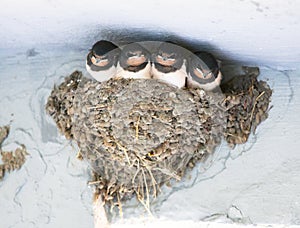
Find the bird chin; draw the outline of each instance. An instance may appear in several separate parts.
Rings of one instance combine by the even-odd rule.
[[[151,77],[151,66],[150,61],[145,68],[137,72],[133,72],[127,71],[122,68],[118,62],[118,68],[117,66],[118,72],[117,70],[116,77],[119,78],[124,78],[141,79],[150,79]]]
[[[220,71],[216,79],[212,82],[204,84],[200,84],[192,79],[193,78],[189,75],[187,82],[187,87],[190,88],[195,88],[193,89],[199,88],[207,91],[211,91],[217,88],[221,83],[222,78],[222,74]]]
[[[174,72],[166,73],[161,72],[156,69],[154,65],[152,67],[152,74],[154,79],[158,79],[167,83],[168,84],[173,85],[179,88],[183,88],[185,86],[186,76],[185,69],[181,69]]]
[[[106,70],[100,71],[95,71],[91,70],[90,66],[87,64],[86,63],[86,68],[88,73],[95,79],[100,82],[106,81],[115,76],[115,75],[117,71],[115,66],[113,66],[110,68]]]
[[[127,64],[133,66],[138,66],[146,62],[147,59],[144,57],[131,57],[133,58],[129,58],[127,61]]]

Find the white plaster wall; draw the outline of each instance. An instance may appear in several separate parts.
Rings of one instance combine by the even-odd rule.
[[[226,56],[238,60],[255,63],[292,68],[300,61],[300,18],[299,14],[300,8],[300,1],[265,0],[258,1],[252,0],[226,0],[222,1],[212,0],[184,0],[174,0],[170,1],[152,0],[145,1],[141,0],[124,1],[120,0],[101,0],[93,1],[71,0],[62,1],[56,0],[29,0],[25,1],[13,0],[0,0],[0,48],[7,48],[27,46],[35,47],[39,45],[52,44],[76,47],[88,48],[94,40],[98,39],[97,35],[104,27],[113,28],[133,28],[150,29],[159,32],[170,32],[189,39],[194,39],[207,42],[216,49],[220,57]]]
[[[11,0],[0,0],[0,125],[11,123],[11,136],[5,143],[6,149],[13,149],[17,143],[24,143],[31,154],[21,170],[9,175],[0,184],[0,227],[92,227],[93,221],[91,213],[91,191],[86,184],[88,177],[85,164],[76,160],[74,150],[58,132],[51,118],[44,113],[44,105],[53,85],[75,69],[84,70],[84,59],[88,48],[102,36],[120,39],[118,30],[129,29],[125,35],[133,36],[140,30],[147,31],[146,34],[164,37],[169,34],[193,42],[207,43],[219,57],[242,61],[248,64],[258,64],[262,69],[260,77],[268,81],[274,91],[270,116],[260,127],[248,143],[231,151],[224,145],[216,156],[211,168],[202,173],[198,170],[197,180],[193,183],[185,182],[167,197],[159,199],[154,206],[156,216],[163,220],[175,221],[178,227],[184,226],[181,222],[190,222],[186,227],[199,227],[199,221],[219,221],[243,223],[300,224],[300,168],[299,139],[300,131],[299,112],[300,90],[299,71],[290,71],[299,67],[300,57],[300,27],[299,23],[300,1],[263,0],[259,1],[239,0],[209,1],[157,1],[122,1],[32,0],[23,1]],[[27,56],[26,51],[33,47],[39,54],[32,57]],[[159,227],[156,221],[150,221],[149,226]],[[203,227],[215,227],[210,222]]]

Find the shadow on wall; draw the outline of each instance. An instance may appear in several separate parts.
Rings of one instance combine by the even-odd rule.
[[[242,66],[256,66],[251,63],[246,63],[230,57],[228,51],[224,51],[219,47],[217,47],[206,41],[202,41],[201,39],[193,39],[179,35],[174,32],[169,31],[157,28],[153,29],[137,28],[134,27],[130,28],[122,28],[114,27],[110,28],[106,28],[102,28],[99,32],[99,29],[93,29],[91,33],[84,39],[86,40],[85,45],[88,49],[97,41],[102,39],[111,41],[117,45],[120,46],[133,42],[154,41],[171,41],[178,45],[187,49],[193,52],[201,50],[209,52],[213,54],[217,59],[221,60],[222,64],[223,82],[230,80],[233,76],[242,75],[244,72]],[[232,53],[231,56],[235,56]]]
[[[199,39],[193,39],[179,35],[174,32],[157,28],[153,29],[137,28],[134,27],[130,28],[122,28],[114,27],[112,28],[104,28],[100,31],[95,28],[93,33],[88,35],[87,39],[88,43],[87,45],[89,49],[92,45],[92,44],[99,40],[103,39],[111,41],[115,43],[120,46],[129,43],[133,42],[150,41],[171,41],[178,45],[183,47],[193,52],[201,50],[206,51],[211,53],[218,59],[222,61],[223,65],[247,65],[253,66],[253,64],[245,64],[245,62],[240,61],[236,59],[230,58],[228,55],[229,51],[222,51],[221,47],[217,47],[213,45],[206,41],[202,41],[200,36]]]

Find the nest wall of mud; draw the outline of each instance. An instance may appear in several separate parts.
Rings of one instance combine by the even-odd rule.
[[[88,160],[94,172],[93,182],[97,194],[100,194],[104,202],[112,204],[118,204],[122,201],[131,198],[134,194],[145,205],[150,194],[156,195],[160,186],[171,179],[180,180],[188,168],[194,166],[196,162],[202,161],[208,157],[220,143],[223,138],[232,146],[246,142],[250,134],[267,115],[268,108],[272,92],[266,83],[256,79],[259,73],[258,68],[245,68],[245,75],[236,77],[221,87],[222,91],[216,92],[206,92],[202,90],[196,90],[178,89],[156,80],[150,80],[114,79],[101,83],[83,77],[81,73],[77,71],[66,77],[64,82],[57,87],[55,86],[48,100],[46,107],[47,112],[52,116],[61,132],[69,139],[75,140],[79,146],[83,157]]]
[[[0,163],[0,181],[2,180],[6,173],[12,172],[12,171],[20,169],[24,164],[26,160],[26,156],[29,155],[29,154],[26,149],[25,145],[22,144],[21,147],[19,147],[13,151],[5,151],[2,149],[2,145],[5,140],[8,136],[10,131],[10,127],[8,126],[1,126],[0,129],[0,152],[2,163],[1,165]]]

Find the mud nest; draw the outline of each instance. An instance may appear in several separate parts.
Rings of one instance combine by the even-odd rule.
[[[74,113],[73,102],[74,96],[75,98],[75,93],[79,84],[79,83],[83,83],[86,79],[83,77],[81,72],[75,71],[70,76],[65,78],[64,81],[58,87],[55,85],[50,96],[49,97],[47,102],[46,109],[47,113],[52,116],[55,121],[57,126],[61,132],[67,139],[73,139],[72,127],[73,123],[72,122],[72,117]]]
[[[237,144],[243,144],[247,141],[251,132],[254,132],[259,124],[268,117],[269,105],[271,99],[272,91],[269,86],[265,81],[258,81],[259,68],[255,67],[243,67],[245,75],[239,75],[232,78],[232,80],[221,86],[221,88],[225,96],[222,105],[225,109],[228,115],[226,130],[224,133],[225,138],[229,145],[233,147]]]
[[[209,93],[202,90],[182,90],[154,80],[113,79],[102,83],[87,79],[78,71],[65,78],[65,81],[53,89],[46,106],[47,112],[52,116],[61,132],[69,139],[75,140],[79,146],[83,157],[88,160],[94,172],[93,179],[90,183],[95,186],[96,193],[100,195],[105,203],[120,206],[121,202],[135,195],[145,207],[149,208],[149,195],[157,195],[162,184],[171,179],[180,180],[185,173],[188,167],[193,167],[196,162],[205,160],[220,143],[223,137],[231,146],[245,142],[249,135],[266,116],[272,92],[266,83],[256,80],[259,72],[255,70],[245,71],[245,75],[241,76],[222,87],[223,93]]]
[[[22,167],[26,160],[26,156],[29,155],[24,145],[22,145],[14,151],[3,151],[2,149],[2,145],[3,141],[7,138],[9,134],[10,128],[9,126],[2,126],[4,127],[0,127],[0,153],[2,161],[2,164],[0,164],[0,180],[2,180],[6,173],[12,172],[12,171],[20,169]]]

